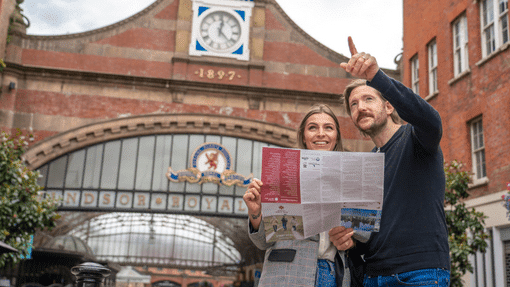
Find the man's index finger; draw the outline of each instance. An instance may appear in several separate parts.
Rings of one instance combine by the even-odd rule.
[[[348,43],[351,55],[351,56],[356,54],[358,53],[354,43],[352,39],[353,38],[349,36],[348,39]]]

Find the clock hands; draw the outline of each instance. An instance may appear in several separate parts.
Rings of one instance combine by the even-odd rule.
[[[220,37],[222,33],[223,23],[224,25],[223,21],[220,20],[220,24],[218,28],[218,37]]]
[[[228,41],[229,40],[227,36],[223,31],[224,24],[223,20],[221,20],[218,33],[218,37],[220,37],[222,34],[225,39],[226,40]]]

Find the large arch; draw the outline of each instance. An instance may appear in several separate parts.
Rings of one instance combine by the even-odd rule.
[[[295,145],[295,131],[289,128],[257,121],[225,116],[213,115],[181,114],[177,115],[151,115],[123,118],[89,125],[65,132],[40,142],[32,147],[24,156],[32,169],[40,169],[48,166],[55,161],[84,149],[114,141],[124,140],[147,137],[180,135],[187,134],[191,136],[210,135],[220,138],[226,137],[265,142],[275,145],[290,147]],[[228,239],[232,248],[239,252],[241,258],[238,262],[214,266],[214,270],[224,269],[223,273],[228,273],[236,270],[238,265],[252,265],[263,261],[263,253],[251,243],[245,231],[246,223],[244,218],[213,217],[194,214],[189,218],[196,218],[218,230]],[[101,217],[108,216],[108,213],[102,212],[62,212],[62,218],[57,226],[52,232],[40,232],[35,240],[35,246],[40,246],[55,236],[80,233],[84,240],[91,234],[85,235],[85,230]],[[213,268],[209,266],[197,266],[191,259],[179,264],[141,258],[137,261],[127,262],[135,265],[138,264],[155,266],[172,265],[178,268]],[[233,192],[231,196],[238,197],[238,192]],[[167,213],[168,218],[175,216]],[[155,216],[166,216],[162,214]]]
[[[296,131],[290,128],[271,123],[267,123],[249,119],[207,114],[164,114],[160,115],[146,115],[114,119],[108,121],[92,124],[67,131],[41,141],[30,148],[24,155],[26,161],[29,168],[34,169],[66,153],[97,143],[117,139],[152,134],[206,134],[232,136],[265,142],[285,147],[294,147],[296,143]]]

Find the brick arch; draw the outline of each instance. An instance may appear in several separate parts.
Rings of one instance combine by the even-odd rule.
[[[103,122],[88,125],[70,130],[41,141],[31,147],[23,156],[29,169],[35,169],[52,160],[64,154],[95,144],[122,138],[132,137],[155,134],[207,134],[237,137],[269,143],[285,147],[296,147],[296,130],[274,124],[242,118],[218,115],[190,114],[163,114],[161,115],[145,115],[115,119]]]

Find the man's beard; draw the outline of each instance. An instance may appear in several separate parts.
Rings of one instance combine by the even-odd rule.
[[[360,113],[358,116],[355,124],[358,129],[363,136],[372,138],[376,136],[380,133],[381,133],[385,126],[386,126],[388,119],[384,116],[382,122],[377,122],[375,117],[372,116],[366,113]],[[358,123],[361,118],[367,116],[371,117],[375,120],[374,121],[370,127],[366,129],[362,129],[359,125]]]

